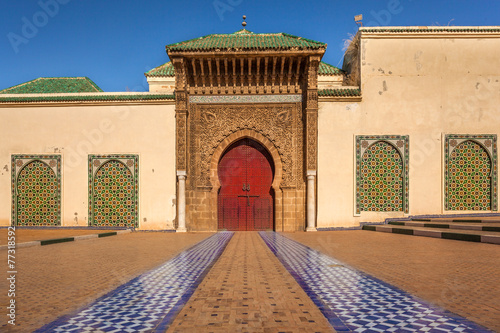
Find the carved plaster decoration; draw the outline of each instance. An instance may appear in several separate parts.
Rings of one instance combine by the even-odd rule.
[[[317,90],[309,90],[307,93],[307,108],[310,109],[318,109],[318,94]]]
[[[307,113],[307,170],[316,170],[317,152],[317,113]]]
[[[176,125],[177,133],[177,170],[187,170],[186,155],[186,131],[187,127],[186,120],[186,115],[184,114],[178,113],[176,116],[177,121]]]
[[[318,56],[310,56],[309,59],[308,74],[307,72],[308,78],[307,77],[308,82],[308,89],[317,89],[318,74],[319,64],[321,60],[322,59]]]
[[[172,61],[175,71],[175,75],[176,91],[181,91],[185,89],[186,87],[186,73],[184,63],[184,59],[182,58],[173,58]]]
[[[275,146],[282,160],[283,168],[283,174],[282,187],[296,187],[301,188],[303,184],[303,141],[302,108],[301,103],[289,103],[287,104],[248,105],[214,104],[208,105],[190,104],[190,152],[189,156],[190,162],[190,173],[192,177],[189,185],[191,189],[200,188],[211,188],[209,169],[212,156],[215,150],[224,139],[235,132],[246,129],[257,131],[270,140]]]

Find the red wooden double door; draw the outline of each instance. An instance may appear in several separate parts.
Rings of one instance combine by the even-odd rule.
[[[219,162],[218,175],[221,186],[218,198],[218,217],[219,229],[238,231],[267,230],[273,229],[274,215],[272,186],[274,170],[271,157],[265,148],[258,143],[250,139],[243,139],[233,144],[225,153]]]

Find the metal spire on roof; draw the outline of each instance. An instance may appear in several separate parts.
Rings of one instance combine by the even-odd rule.
[[[242,23],[243,28],[245,29],[245,28],[247,24],[245,20],[246,20],[246,15],[243,15],[243,19],[244,21]]]

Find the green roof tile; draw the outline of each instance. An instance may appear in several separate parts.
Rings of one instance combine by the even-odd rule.
[[[332,65],[328,64],[324,62],[320,62],[318,72],[319,75],[342,75],[344,72],[340,69]]]
[[[323,97],[357,97],[361,96],[361,92],[360,89],[349,89],[342,88],[338,89],[328,89],[318,90],[318,96]]]
[[[146,75],[144,76],[151,77],[160,77],[158,76],[174,77],[175,73],[174,68],[171,62],[167,62],[167,63],[152,69],[144,74]]]
[[[19,94],[42,93],[67,93],[90,92],[104,92],[93,81],[86,77],[57,77],[51,78],[43,77],[11,87],[0,91],[0,94]]]
[[[57,102],[91,102],[110,101],[108,102],[117,101],[140,101],[163,100],[174,100],[176,96],[165,94],[118,94],[114,95],[102,94],[96,94],[92,95],[51,96],[32,96],[28,95],[10,96],[0,96],[0,104],[7,103],[34,103]]]
[[[247,30],[243,29],[231,34],[213,34],[177,43],[167,45],[166,50],[170,53],[174,52],[193,51],[205,52],[212,51],[232,51],[257,50],[293,50],[316,49],[326,49],[327,44],[320,42],[284,33],[254,33]]]

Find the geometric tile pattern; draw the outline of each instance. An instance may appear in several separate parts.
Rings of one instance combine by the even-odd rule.
[[[57,226],[61,224],[61,155],[12,155],[11,165],[12,171],[12,224],[18,226]]]
[[[220,232],[215,234],[180,254],[153,270],[137,277],[97,300],[89,306],[72,314],[60,318],[35,332],[125,332],[164,332],[170,324],[223,251],[233,234],[232,232]]]
[[[89,155],[89,220],[91,226],[132,227],[137,227],[138,217],[138,155]]]
[[[496,210],[497,185],[496,144],[496,135],[447,135],[445,138],[445,154],[446,158],[445,179],[446,184],[445,189],[445,210]]]
[[[361,166],[360,206],[360,211],[377,211],[381,212],[392,211],[403,211],[403,179],[402,175],[403,167],[403,163],[401,157],[396,149],[390,143],[379,141],[368,148],[363,155]]]
[[[356,136],[356,214],[360,214],[361,211],[374,211],[385,212],[392,211],[409,212],[408,202],[409,182],[408,176],[409,140],[409,136],[396,136]]]
[[[197,96],[189,96],[189,102],[192,103],[289,103],[302,102],[302,95],[292,94],[287,95],[234,95],[230,96],[224,95]]]
[[[260,232],[261,237],[281,262],[302,287],[320,309],[336,331],[373,332],[490,332],[484,328],[461,317],[425,303],[409,294],[382,281],[354,269],[332,258],[274,232]]]

